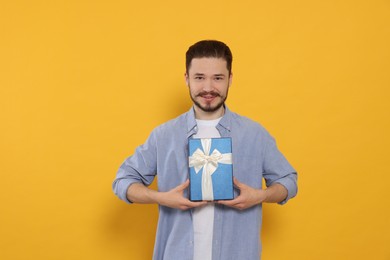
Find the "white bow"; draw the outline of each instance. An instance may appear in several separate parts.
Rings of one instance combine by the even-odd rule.
[[[196,149],[192,156],[189,157],[189,167],[194,167],[196,174],[203,168],[202,175],[202,200],[214,200],[213,192],[212,181],[211,175],[215,172],[218,167],[218,163],[227,164],[232,164],[232,153],[228,153],[222,154],[216,149],[214,149],[210,156],[211,139],[201,139],[201,143],[203,151],[200,148]]]

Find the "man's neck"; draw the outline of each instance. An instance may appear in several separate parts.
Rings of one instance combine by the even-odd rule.
[[[194,105],[195,114],[195,118],[201,120],[212,120],[220,118],[224,115],[225,110],[224,106],[221,106],[218,110],[211,112],[207,112],[200,109],[199,107],[195,106]]]

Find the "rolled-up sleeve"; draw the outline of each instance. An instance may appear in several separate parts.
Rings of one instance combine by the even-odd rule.
[[[287,198],[278,204],[284,204],[290,199],[296,196],[297,192],[297,173],[280,151],[277,148],[275,140],[270,135],[267,139],[266,143],[263,168],[264,169],[263,176],[266,182],[267,188],[273,184],[278,183],[282,185],[287,189],[288,193]]]
[[[126,159],[120,167],[118,171],[115,179],[112,186],[114,192],[119,198],[127,203],[133,203],[127,199],[127,191],[130,185],[134,183],[141,183],[147,186],[149,186],[153,181],[157,171],[157,163],[156,142],[155,131],[153,131],[145,143],[137,148],[134,154]]]

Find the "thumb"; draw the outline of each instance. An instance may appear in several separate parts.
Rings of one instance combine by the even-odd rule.
[[[234,185],[238,188],[240,189],[243,188],[244,184],[239,181],[238,180],[235,176],[233,179],[233,181]]]
[[[177,190],[181,191],[185,189],[189,186],[189,180],[188,178],[185,182],[177,186]]]

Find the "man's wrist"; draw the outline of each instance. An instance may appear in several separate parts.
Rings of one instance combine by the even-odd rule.
[[[161,203],[160,199],[161,201],[161,192],[156,191],[154,190],[148,189],[148,191],[147,191],[149,199],[154,203],[160,204]]]
[[[273,203],[279,203],[279,202],[284,200],[287,197],[288,193],[287,189],[282,185],[278,183],[277,183],[270,186],[265,189],[264,190],[265,195],[264,202]]]
[[[262,190],[263,192],[263,197],[262,202],[267,202],[269,195],[269,191],[268,188]]]

